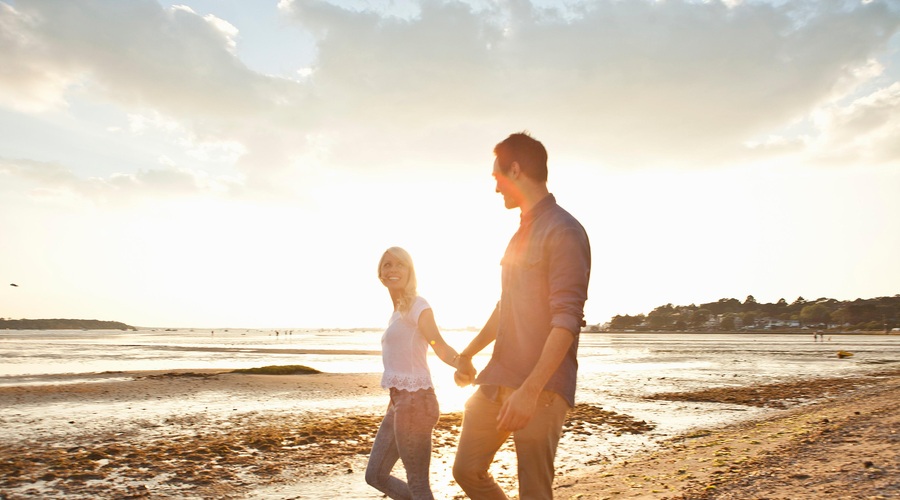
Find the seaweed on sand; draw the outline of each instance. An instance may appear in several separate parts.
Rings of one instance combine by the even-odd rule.
[[[252,374],[275,375],[287,375],[310,374],[317,374],[321,371],[301,365],[272,365],[263,367],[244,369],[236,369],[230,373]]]

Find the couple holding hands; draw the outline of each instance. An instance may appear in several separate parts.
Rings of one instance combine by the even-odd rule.
[[[390,390],[390,404],[375,439],[366,471],[366,482],[393,499],[433,499],[429,478],[433,428],[439,419],[439,408],[425,356],[430,345],[441,360],[457,369],[454,378],[459,386],[475,384],[479,387],[466,403],[453,470],[454,479],[469,497],[476,500],[508,498],[488,471],[497,451],[511,434],[515,440],[520,500],[551,499],[556,449],[568,409],[574,406],[577,370],[577,349],[590,273],[591,257],[588,237],[580,222],[558,205],[547,187],[547,152],[543,145],[526,133],[513,134],[495,146],[493,176],[507,209],[520,208],[522,219],[501,260],[502,297],[478,335],[459,354],[442,339],[429,303],[419,295],[411,256],[402,248],[392,247],[381,256],[377,275],[389,292],[395,309],[381,340],[384,369],[381,386]],[[494,341],[491,359],[477,377],[472,357]],[[406,469],[406,481],[390,474],[399,458]]]

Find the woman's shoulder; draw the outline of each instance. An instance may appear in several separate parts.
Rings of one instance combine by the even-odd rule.
[[[420,296],[416,296],[412,303],[407,316],[413,323],[417,323],[420,315],[424,311],[431,308],[431,307],[427,300]]]

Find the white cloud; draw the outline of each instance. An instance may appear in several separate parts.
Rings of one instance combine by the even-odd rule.
[[[791,137],[783,135],[772,134],[759,141],[748,141],[745,145],[750,151],[761,155],[770,156],[779,156],[789,154],[796,154],[805,150],[809,143],[809,137],[805,136],[797,137]]]
[[[127,117],[130,131],[134,134],[138,135],[142,134],[149,129],[155,129],[162,130],[169,133],[183,133],[183,127],[178,121],[166,118],[158,113],[138,114],[140,113],[130,113]]]
[[[820,160],[837,163],[862,162],[873,164],[887,163],[900,164],[900,81],[886,88],[879,89],[871,94],[858,98],[846,106],[834,105],[826,108],[816,114],[816,123],[821,131],[819,147]]]
[[[732,160],[743,153],[744,142],[806,116],[815,107],[851,92],[878,72],[874,59],[898,28],[900,14],[882,2],[851,8],[832,2],[743,3],[730,6],[714,2],[592,2],[561,10],[533,7],[527,2],[510,2],[487,12],[477,12],[462,2],[422,1],[420,16],[410,19],[383,17],[374,12],[344,9],[321,0],[296,0],[284,8],[317,37],[319,53],[316,70],[310,79],[335,129],[373,133],[387,145],[385,155],[397,145],[391,138],[400,133],[419,138],[413,130],[450,130],[467,127],[509,131],[518,128],[555,130],[554,145],[579,151],[604,163],[637,164],[660,162],[687,163]]]
[[[201,17],[188,8],[179,6],[166,10],[153,0],[133,0],[125,2],[109,0],[97,2],[68,2],[48,4],[43,2],[20,1],[13,7],[0,3],[0,24],[4,29],[0,39],[0,64],[7,70],[0,73],[0,88],[8,99],[0,99],[0,104],[21,111],[41,111],[66,105],[76,96],[117,105],[133,116],[152,117],[157,127],[163,121],[171,121],[170,127],[180,127],[201,143],[246,142],[246,136],[265,133],[290,137],[303,119],[289,119],[301,115],[301,87],[290,81],[257,74],[246,68],[234,54],[237,31],[231,23],[210,15]],[[258,169],[284,168],[289,163],[287,157],[252,166],[247,173],[251,175]],[[132,126],[148,124],[132,122]]]
[[[170,143],[176,144],[190,157],[208,165],[212,163],[224,163],[233,164],[247,152],[246,147],[241,142],[234,140],[215,140],[214,135],[207,135],[207,140],[203,140],[197,137],[192,130],[185,128],[185,123],[154,112],[144,114],[134,113],[127,116],[130,132],[137,137],[152,132],[159,131],[167,138]],[[175,161],[169,160],[171,165],[177,165]]]
[[[191,157],[205,163],[217,162],[233,164],[242,156],[246,153],[246,147],[242,144],[236,141],[221,141],[219,142],[206,142],[192,145],[186,152]]]
[[[175,167],[170,159],[162,157],[158,160],[163,168],[142,170],[126,174],[121,173],[102,178],[97,177],[83,178],[65,166],[57,163],[38,162],[30,160],[5,160],[0,157],[0,178],[5,176],[12,181],[27,182],[31,187],[29,193],[32,198],[46,202],[51,201],[70,202],[87,201],[120,204],[156,198],[219,196],[233,194],[240,189],[241,179],[225,176],[213,176],[205,172]]]
[[[0,6],[0,82],[0,105],[23,112],[64,108],[76,97],[110,103],[132,116],[132,132],[148,127],[168,131],[187,156],[202,161],[232,162],[251,186],[265,188],[298,178],[314,164],[363,168],[421,168],[425,157],[430,168],[482,168],[494,140],[516,130],[527,129],[573,159],[604,165],[717,165],[765,154],[805,151],[839,135],[833,130],[818,138],[784,135],[786,126],[809,119],[817,109],[829,109],[884,73],[887,43],[900,27],[900,12],[884,1],[852,6],[839,2],[797,1],[774,4],[762,2],[610,1],[531,4],[524,0],[503,3],[430,0],[400,4],[391,12],[342,7],[320,0],[281,1],[278,8],[315,37],[317,58],[312,68],[298,68],[301,80],[278,79],[251,71],[235,56],[240,34],[231,21],[182,6],[166,8],[151,0],[46,3],[26,0]],[[884,127],[868,141],[852,141],[849,155],[883,157],[890,132]],[[133,175],[140,168],[123,165],[122,175]],[[745,148],[752,142],[776,147]]]
[[[34,112],[64,105],[65,101],[62,94],[75,78],[73,69],[62,60],[53,65],[50,60],[49,48],[38,32],[34,32],[39,21],[36,16],[19,12],[6,3],[0,3],[0,64],[4,69],[0,74],[0,105],[27,112]]]
[[[59,164],[22,160],[15,161],[0,159],[0,174],[32,181],[42,184],[59,186],[62,185],[70,185],[78,182],[78,177],[69,170]]]

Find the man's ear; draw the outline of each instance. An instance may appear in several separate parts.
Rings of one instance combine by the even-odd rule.
[[[506,174],[510,179],[517,179],[522,173],[521,166],[514,160],[510,165],[510,166]]]

